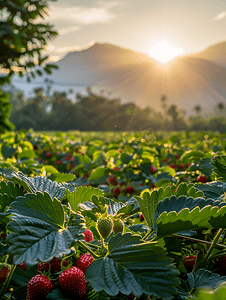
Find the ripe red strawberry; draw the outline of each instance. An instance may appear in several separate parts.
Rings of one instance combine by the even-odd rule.
[[[140,212],[139,217],[140,222],[144,221],[144,217],[142,213],[141,214]]]
[[[151,186],[152,189],[156,188],[156,185],[152,183]]]
[[[119,187],[118,187],[114,189],[114,194],[115,196],[119,195],[121,191]]]
[[[58,160],[54,163],[57,165],[61,164],[62,161],[60,160]]]
[[[126,193],[131,194],[135,191],[134,190],[133,186],[127,186],[126,189]]]
[[[0,284],[3,284],[6,280],[10,271],[6,266],[3,266],[1,270],[0,271]]]
[[[186,268],[187,272],[190,272],[188,273],[192,272],[193,268],[195,264],[196,258],[196,256],[186,256],[183,260],[184,267]]]
[[[46,153],[46,158],[48,159],[53,155],[49,152]]]
[[[56,273],[60,271],[61,271],[61,263],[62,259],[60,258],[56,258],[54,257],[50,262],[51,269],[50,267],[50,269],[51,273]],[[65,259],[62,263],[63,266],[66,267],[68,266],[68,263]]]
[[[39,263],[38,266],[38,270],[43,273],[48,271],[50,268],[51,273],[56,273],[61,271],[61,263],[62,259],[60,258],[55,258],[55,257],[49,262],[43,263]],[[63,266],[66,267],[68,266],[68,263],[65,259],[62,263]]]
[[[120,170],[120,167],[114,167],[113,170],[116,171]]]
[[[156,168],[152,165],[151,164],[150,171],[152,173],[154,173],[156,170]]]
[[[82,233],[85,235],[84,241],[85,240],[87,242],[91,242],[93,239],[93,235],[91,231],[87,229],[86,228],[85,232]]]
[[[46,299],[47,294],[54,288],[54,284],[53,284],[52,280],[51,280],[45,276],[40,274],[34,276],[29,282],[27,286],[27,299],[30,300],[37,300]]]
[[[113,223],[112,219],[108,218],[100,218],[99,220],[98,218],[97,224],[97,228],[101,236],[105,239],[111,234],[113,227]]]
[[[91,264],[94,258],[92,257],[90,253],[85,253],[87,254],[83,254],[80,256],[75,264],[75,267],[79,268],[81,270],[85,273],[87,269]]]
[[[36,150],[38,150],[38,145],[36,144],[32,147]]]
[[[120,232],[122,233],[124,229],[124,222],[122,220],[118,219],[114,220],[113,221],[113,230],[114,234],[116,234]]]
[[[224,256],[222,256],[218,259],[217,264],[220,270],[222,271],[226,271],[226,255]]]
[[[6,239],[6,235],[3,231],[1,234],[1,239]]]
[[[207,179],[205,175],[201,176],[198,176],[197,178],[198,182],[206,183]]]
[[[74,299],[77,299],[74,297],[84,297],[86,294],[86,284],[83,271],[76,267],[72,267],[70,268],[65,270],[59,275],[58,280],[58,285],[61,290],[68,296]]]
[[[183,169],[183,164],[181,162],[179,165],[180,170],[181,169]]]
[[[24,272],[26,268],[25,262],[23,262],[19,264],[18,267],[22,269]]]
[[[49,262],[45,262],[47,263],[39,263],[38,266],[38,271],[42,272],[42,273],[46,272],[50,269],[50,265]]]
[[[106,180],[111,184],[114,185],[116,185],[116,180],[114,176],[110,177]]]

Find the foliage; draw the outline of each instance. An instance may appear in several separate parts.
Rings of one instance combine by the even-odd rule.
[[[53,26],[48,24],[43,23],[37,19],[39,18],[44,19],[45,15],[47,14],[48,2],[43,0],[33,1],[29,1],[23,0],[14,2],[7,0],[1,0],[0,3],[1,18],[0,25],[0,42],[1,46],[0,65],[1,71],[3,75],[0,79],[0,108],[1,112],[0,121],[0,134],[15,127],[8,121],[10,113],[11,105],[8,100],[9,95],[2,92],[2,85],[6,83],[10,83],[10,78],[16,72],[21,78],[26,72],[28,81],[36,75],[41,76],[43,72],[51,73],[51,69],[56,67],[51,64],[46,64],[47,56],[43,57],[41,53],[49,40],[51,41],[57,34],[57,32],[53,30]],[[35,62],[37,59],[38,63]]]

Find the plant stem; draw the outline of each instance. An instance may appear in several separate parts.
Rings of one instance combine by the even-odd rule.
[[[150,228],[142,239],[145,240],[149,237],[152,232],[152,230]]]
[[[13,265],[12,268],[11,268],[5,283],[4,284],[0,292],[0,300],[2,296],[3,296],[7,289],[11,279],[14,271],[16,267],[16,265]]]
[[[194,272],[198,269],[204,266],[205,262],[206,263],[210,256],[213,249],[217,243],[224,229],[222,228],[220,228],[214,238],[204,258],[205,259],[203,259],[196,264],[198,265],[195,265]]]
[[[101,257],[99,256],[92,251],[85,243],[80,240],[77,242],[92,255],[94,259],[97,259]]]
[[[173,234],[173,236],[174,236],[181,239],[186,239],[194,242],[201,243],[208,245],[210,245],[213,243],[208,241],[197,239],[190,237],[177,234]],[[214,247],[220,249],[226,249],[226,245],[220,244],[214,244]]]

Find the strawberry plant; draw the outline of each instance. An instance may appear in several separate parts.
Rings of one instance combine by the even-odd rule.
[[[205,288],[211,289],[213,295],[219,293],[223,294],[219,286],[226,281],[225,261],[226,249],[225,237],[226,221],[225,187],[226,177],[226,160],[223,154],[215,155],[211,152],[206,152],[200,143],[200,150],[195,150],[198,144],[197,137],[190,136],[192,143],[188,144],[188,136],[181,134],[169,137],[157,135],[153,141],[143,139],[138,135],[122,137],[115,142],[111,141],[104,143],[100,140],[87,140],[85,135],[82,143],[66,142],[62,137],[62,147],[47,139],[37,140],[33,137],[27,137],[33,149],[18,151],[14,144],[1,146],[1,151],[6,158],[1,169],[0,194],[0,255],[0,269],[8,270],[0,286],[0,296],[4,299],[18,299],[23,300],[35,297],[50,299],[72,299],[79,297],[86,299],[187,299],[191,297],[201,299],[205,296]],[[19,153],[35,153],[41,149],[45,149],[39,154],[44,160],[47,152],[51,153],[49,160],[53,165],[32,165],[36,158],[31,159],[30,163]],[[40,278],[40,291],[29,292],[33,278]],[[198,176],[205,176],[207,182],[197,181]],[[27,173],[25,165],[22,167],[24,161],[31,167]],[[116,185],[120,187],[120,194],[115,195]],[[53,166],[60,158],[59,170]],[[212,146],[218,146],[213,137]],[[68,167],[73,163],[73,170]],[[151,173],[151,166],[156,170]]]

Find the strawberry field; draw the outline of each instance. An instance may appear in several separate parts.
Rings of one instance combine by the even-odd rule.
[[[75,132],[48,134],[22,130],[1,135],[0,148],[0,299],[30,300],[35,299],[98,299],[102,300],[113,299],[201,299],[210,300],[226,298],[226,204],[225,200],[226,184],[226,135],[208,132],[152,133]]]

